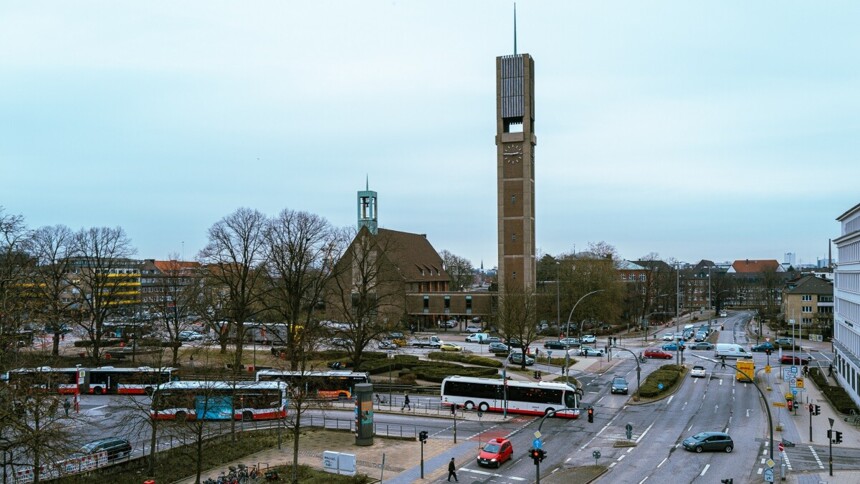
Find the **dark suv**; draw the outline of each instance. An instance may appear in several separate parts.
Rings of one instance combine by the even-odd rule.
[[[621,377],[615,377],[612,382],[611,389],[612,394],[618,393],[626,395],[628,394],[628,383],[625,378]]]
[[[132,449],[130,442],[127,440],[119,438],[105,438],[90,442],[81,447],[82,454],[96,454],[103,451],[107,452],[107,456],[108,460],[113,460],[124,457],[128,457],[131,453]]]

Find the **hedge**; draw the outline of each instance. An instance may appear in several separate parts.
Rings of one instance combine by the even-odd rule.
[[[639,389],[639,396],[648,398],[655,397],[668,390],[678,381],[683,374],[684,370],[682,366],[674,365],[664,365],[647,376],[645,380],[641,385]],[[663,387],[661,390],[658,385],[662,383]]]
[[[432,352],[427,355],[432,360],[454,361],[469,364],[488,367],[499,368],[504,365],[498,360],[486,357],[475,355],[459,353]]]
[[[110,346],[119,346],[122,340],[118,339],[101,339],[99,346],[102,348]],[[93,342],[90,338],[85,340],[79,340],[74,342],[74,347],[89,347],[93,346]]]
[[[845,414],[850,414],[852,410],[858,413],[858,407],[844,389],[840,386],[836,386],[830,385],[826,377],[821,372],[819,368],[814,367],[809,369],[809,374],[811,378],[822,393],[838,412]]]

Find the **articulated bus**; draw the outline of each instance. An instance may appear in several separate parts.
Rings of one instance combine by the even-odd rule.
[[[9,385],[16,386],[24,384],[49,391],[64,394],[86,393],[100,395],[105,394],[150,394],[158,385],[172,380],[176,370],[172,368],[152,368],[148,367],[120,368],[107,366],[95,368],[55,368],[49,367],[27,368],[12,370],[7,375]]]
[[[573,385],[559,382],[529,382],[509,380],[505,382],[501,379],[449,376],[444,379],[441,388],[441,399],[444,406],[456,405],[469,410],[476,408],[481,411],[503,412],[506,407],[508,412],[531,415],[545,415],[551,410],[556,411],[555,416],[566,418],[578,418],[580,413],[579,406],[580,393]]]
[[[154,368],[148,367],[126,368],[117,368],[110,366],[86,369],[88,376],[88,388],[86,393],[97,394],[151,394],[158,385],[172,380],[175,369],[171,368]]]
[[[79,386],[84,384],[86,380],[86,371],[82,368],[54,368],[46,366],[44,367],[15,369],[8,372],[4,377],[10,386],[21,389],[25,387],[35,388],[51,392],[56,392],[62,394],[76,394],[79,390]]]
[[[269,369],[257,371],[256,380],[260,382],[269,381],[282,381],[291,386],[301,384],[305,386],[307,393],[321,399],[350,399],[354,392],[354,388],[356,384],[369,382],[368,374],[363,372],[337,371],[311,371],[305,372]]]
[[[150,413],[151,418],[159,420],[228,420],[232,419],[245,421],[281,419],[286,417],[287,399],[286,384],[282,382],[255,382],[241,381],[237,382],[215,381],[172,381],[158,386],[153,395]]]

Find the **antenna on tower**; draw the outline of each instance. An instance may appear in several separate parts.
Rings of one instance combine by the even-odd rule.
[[[369,191],[369,174],[366,174],[366,191]]]
[[[516,20],[516,4],[514,1],[514,55],[518,54],[517,53],[517,41]]]

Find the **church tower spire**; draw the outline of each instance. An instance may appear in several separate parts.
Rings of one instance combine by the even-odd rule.
[[[366,185],[365,190],[357,192],[357,227],[360,231],[361,227],[366,227],[372,234],[376,235],[378,227],[377,212],[378,207],[377,196],[377,192],[369,190],[369,176],[366,180]]]

